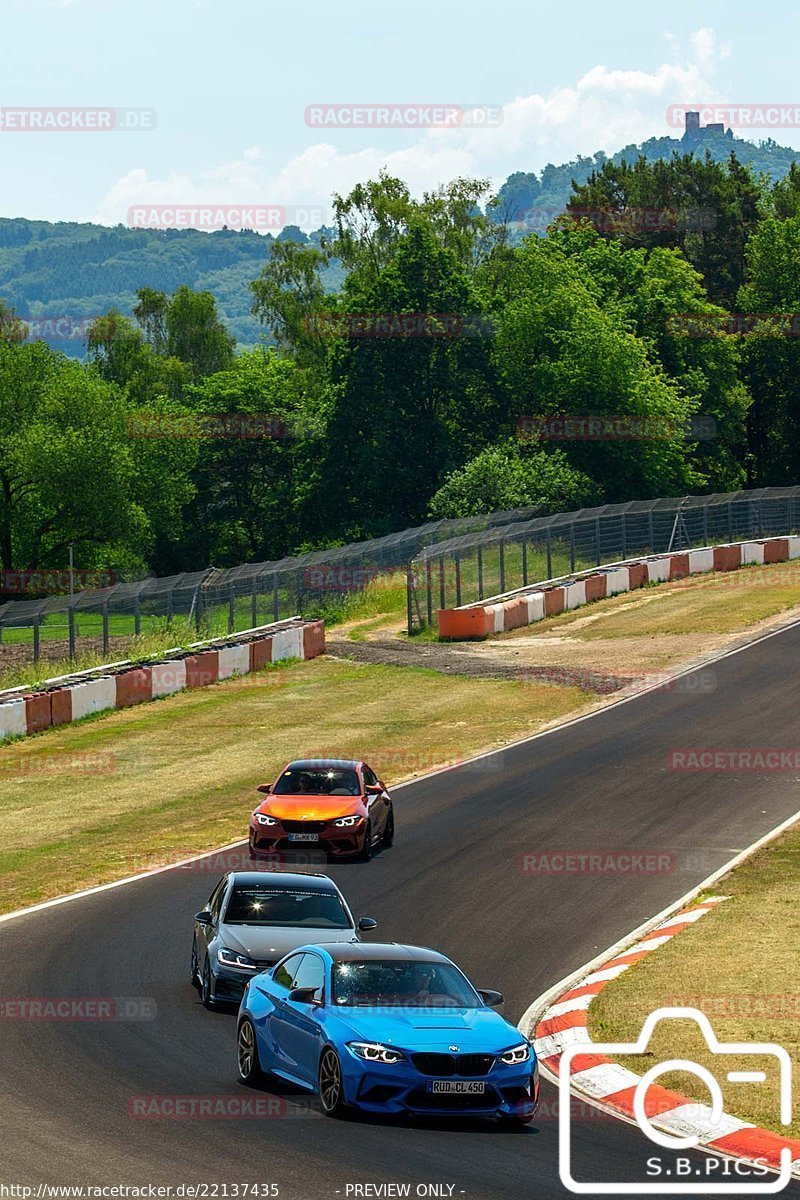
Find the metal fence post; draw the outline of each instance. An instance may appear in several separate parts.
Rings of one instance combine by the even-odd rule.
[[[276,623],[279,619],[279,598],[278,579],[277,574],[273,577],[273,618]]]
[[[547,570],[547,579],[551,579],[552,577],[551,531],[549,526],[546,532],[546,548]]]
[[[440,556],[439,559],[440,581],[440,609],[444,609],[446,606],[445,581],[444,560],[444,556]]]
[[[430,557],[425,561],[426,585],[426,606],[428,626],[432,626],[433,622],[432,601],[432,571]]]
[[[229,586],[228,609],[228,634],[233,633],[235,626],[235,588],[233,582]]]
[[[138,593],[134,599],[134,635],[138,637],[140,634],[141,629],[140,616],[140,601]]]
[[[197,632],[200,633],[201,625],[202,589],[201,585],[198,585],[195,595],[195,623]]]
[[[40,656],[40,616],[37,614],[34,619],[33,626],[33,657],[34,663],[38,663]]]
[[[483,549],[482,544],[479,543],[477,550],[478,589],[479,599],[483,600],[484,596],[483,562]]]
[[[708,504],[704,503],[702,507],[703,515],[703,537],[704,545],[708,546]]]
[[[727,507],[728,531],[728,539],[731,543],[733,539],[733,525],[732,502],[728,500]]]
[[[600,518],[596,518],[595,523],[596,562],[596,565],[600,566],[601,560],[600,535]]]
[[[406,568],[407,616],[407,631],[409,636],[412,636],[414,631],[413,626],[412,582],[412,574],[411,563],[409,562]]]
[[[462,602],[461,583],[461,565],[460,554],[457,550],[454,557],[455,561],[456,589],[456,607],[460,607]]]
[[[570,522],[570,568],[572,574],[575,570],[575,531],[574,522]]]
[[[257,577],[254,575],[252,583],[251,610],[251,627],[253,628],[257,627],[258,621],[258,598]]]
[[[622,513],[622,540],[621,551],[623,560],[627,558],[627,534],[626,519],[627,513]]]
[[[527,540],[523,539],[522,544],[522,562],[523,586],[527,586],[528,580],[527,544]]]
[[[70,660],[74,660],[76,656],[75,633],[75,618],[74,609],[71,605],[68,611],[69,650],[69,656]]]
[[[109,647],[109,613],[108,602],[103,604],[102,613],[102,627],[103,649],[104,655],[108,655]]]
[[[654,524],[653,510],[652,507],[648,511],[648,534],[649,548],[651,553],[655,553]]]
[[[174,587],[169,589],[167,608],[167,618],[170,623],[172,621],[174,613]]]
[[[500,581],[500,590],[501,594],[505,593],[505,543],[504,539],[501,539],[499,545],[499,559]]]

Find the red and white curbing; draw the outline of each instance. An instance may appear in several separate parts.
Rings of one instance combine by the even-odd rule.
[[[302,621],[297,617],[285,621],[192,645],[185,651],[178,651],[162,661],[148,664],[116,663],[44,682],[37,690],[17,688],[0,694],[0,742],[11,737],[32,734],[54,726],[66,724],[97,712],[124,708],[262,669],[268,665],[291,658],[309,659],[325,653],[324,621]]]
[[[566,1049],[586,1045],[586,1053],[578,1053],[568,1061],[570,1090],[613,1114],[634,1122],[634,1093],[641,1077],[602,1054],[593,1053],[594,1044],[588,1030],[588,1010],[595,997],[612,980],[712,911],[726,897],[711,897],[700,903],[694,903],[669,917],[633,944],[573,981],[567,990],[550,1003],[535,1023],[534,1044],[541,1070],[557,1083],[561,1058]],[[779,1171],[783,1147],[791,1150],[793,1176],[800,1177],[800,1140],[791,1139],[725,1114],[713,1125],[710,1107],[653,1083],[646,1092],[645,1113],[655,1128],[674,1137],[695,1137],[701,1149],[755,1162]]]
[[[438,613],[439,638],[459,640],[485,637],[525,626],[547,617],[582,606],[587,603],[651,584],[676,580],[695,574],[717,571],[728,572],[744,566],[770,564],[800,558],[800,536],[792,535],[756,541],[733,543],[629,560],[521,589],[505,595],[453,609],[441,609]]]

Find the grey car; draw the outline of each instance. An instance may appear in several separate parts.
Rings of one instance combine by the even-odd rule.
[[[238,1004],[250,979],[256,973],[269,969],[293,949],[308,943],[360,941],[359,933],[375,929],[378,922],[365,916],[356,922],[341,892],[331,878],[323,874],[237,871],[226,874],[218,883],[204,908],[195,914],[191,958],[191,982],[199,989],[203,1003],[209,1009],[222,1004]]]

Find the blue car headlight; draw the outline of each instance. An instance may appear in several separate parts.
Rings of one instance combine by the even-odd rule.
[[[335,820],[333,824],[337,827],[350,827],[359,823],[363,818],[359,815],[351,815]]]
[[[221,947],[217,952],[218,962],[225,966],[241,970],[257,970],[258,968],[256,963],[246,955],[240,953],[225,947]]]
[[[501,1062],[507,1065],[519,1065],[528,1061],[531,1055],[531,1046],[526,1042],[512,1048],[505,1052],[500,1056]]]
[[[352,1053],[364,1060],[381,1064],[390,1065],[406,1061],[406,1056],[396,1048],[377,1043],[350,1042],[346,1044]]]

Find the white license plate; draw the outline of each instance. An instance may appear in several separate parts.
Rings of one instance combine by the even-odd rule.
[[[318,842],[320,836],[316,833],[288,833],[288,841],[293,842]]]
[[[428,1082],[428,1090],[433,1093],[443,1094],[483,1094],[485,1091],[485,1083],[477,1081],[433,1080]]]

